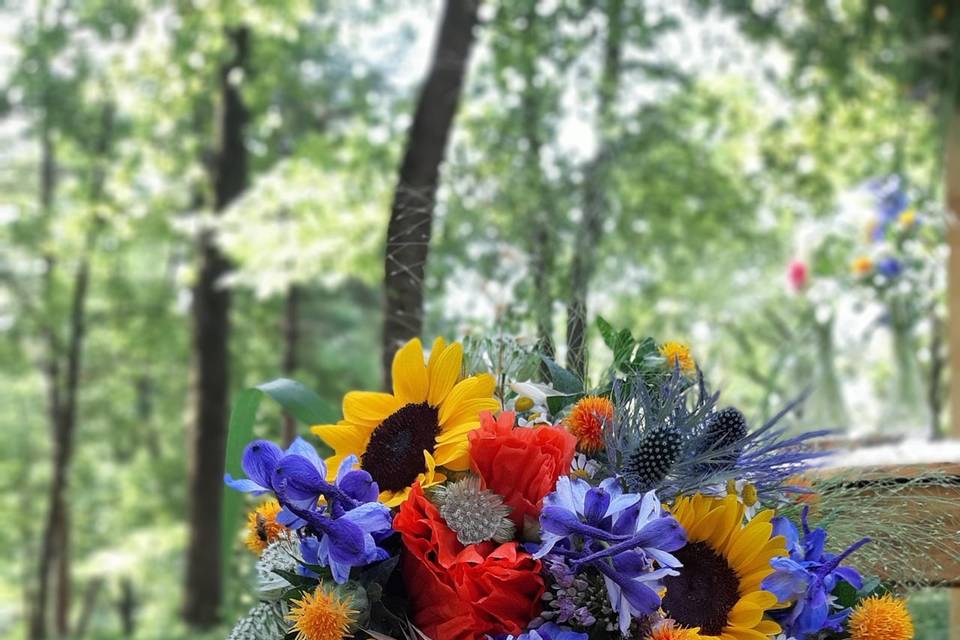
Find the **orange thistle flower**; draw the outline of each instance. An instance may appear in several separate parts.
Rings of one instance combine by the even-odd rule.
[[[654,625],[649,635],[646,636],[646,640],[700,640],[699,628],[685,628],[677,625],[671,620],[666,620]]]
[[[674,367],[679,366],[680,372],[686,375],[693,373],[696,369],[696,364],[689,347],[683,343],[675,341],[669,341],[662,344],[659,348],[660,355],[665,358],[668,367],[672,370]]]
[[[914,636],[914,628],[911,617],[904,601],[888,594],[881,596],[872,596],[861,601],[855,608],[848,620],[848,624],[851,640],[912,640]]]
[[[614,407],[612,402],[605,397],[591,396],[586,396],[575,404],[569,415],[565,420],[565,424],[570,432],[577,438],[577,448],[586,453],[595,453],[604,447],[603,429],[604,425],[612,422],[614,415]]]
[[[328,592],[321,583],[313,593],[305,593],[302,599],[293,601],[292,606],[287,618],[292,624],[292,631],[295,631],[297,640],[339,640],[350,636],[349,629],[356,620],[356,611],[352,610],[346,600],[342,599],[335,593]]]
[[[281,510],[280,504],[274,499],[270,499],[260,505],[249,513],[247,519],[247,532],[245,540],[246,546],[253,552],[259,555],[273,542],[280,538],[287,529],[276,521],[277,516]]]

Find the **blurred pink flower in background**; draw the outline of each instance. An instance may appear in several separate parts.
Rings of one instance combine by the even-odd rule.
[[[790,286],[797,292],[801,291],[807,286],[808,282],[809,272],[807,264],[802,260],[798,259],[794,259],[788,264],[787,275]]]

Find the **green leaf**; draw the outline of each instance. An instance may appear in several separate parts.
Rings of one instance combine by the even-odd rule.
[[[304,587],[311,588],[319,584],[317,579],[301,575],[295,572],[279,569],[273,569],[272,572],[283,578],[294,587]]]
[[[551,416],[554,416],[558,414],[564,409],[579,400],[585,394],[581,393],[575,393],[577,394],[547,396],[547,406]]]
[[[552,385],[557,390],[564,394],[578,394],[584,391],[583,383],[577,375],[570,371],[562,367],[551,358],[547,356],[541,356],[543,362],[547,365]]]
[[[300,383],[293,380],[280,378],[239,392],[235,400],[228,427],[225,470],[235,478],[243,476],[241,464],[243,450],[253,438],[253,430],[258,410],[264,396],[269,396],[294,418],[307,425],[335,422],[338,416],[337,412],[318,396]],[[233,543],[239,521],[243,496],[239,493],[225,488],[225,493],[222,505],[222,522],[221,549],[224,571],[229,565],[233,551]],[[322,459],[332,454],[333,450],[320,440],[312,442]]]
[[[225,465],[225,471],[235,478],[242,477],[241,459],[243,450],[252,438],[255,419],[263,394],[255,389],[246,389],[240,392],[235,402],[229,421]],[[233,542],[240,516],[242,496],[239,492],[229,489],[224,485],[222,489],[225,493],[222,501],[221,542],[222,566],[226,571],[233,553]]]
[[[302,423],[309,426],[318,424],[333,423],[338,419],[338,412],[312,391],[300,383],[290,379],[280,378],[257,386],[256,388],[268,395],[292,416]]]

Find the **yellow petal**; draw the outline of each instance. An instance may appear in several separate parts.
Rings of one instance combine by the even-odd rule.
[[[456,383],[460,376],[462,363],[462,344],[454,343],[445,349],[435,362],[431,353],[431,362],[428,368],[429,386],[427,401],[431,406],[439,407]]]
[[[458,382],[451,390],[443,402],[438,416],[440,424],[446,423],[457,411],[473,392],[474,389],[477,385],[477,381],[474,377],[470,377]]]
[[[728,619],[729,623],[737,626],[747,627],[751,628],[756,626],[762,618],[764,613],[764,609],[753,606],[741,599],[731,610],[728,614]]]
[[[475,390],[476,395],[475,397],[491,397],[496,387],[496,381],[493,375],[486,373],[473,376],[479,382]]]
[[[749,526],[740,533],[735,541],[730,545],[727,558],[729,565],[735,569],[749,562],[750,558],[755,555],[769,539],[772,531],[772,525],[768,524],[761,524],[754,526]]]
[[[322,439],[326,444],[334,449],[337,455],[345,456],[350,454],[361,455],[365,449],[372,430],[356,425],[343,422],[334,425],[318,425],[311,427],[311,431]]]
[[[441,422],[441,428],[446,429],[455,428],[461,424],[468,422],[476,422],[479,418],[479,414],[485,411],[493,413],[497,412],[500,408],[500,402],[494,398],[478,398],[461,402],[455,412],[449,415],[446,420]]]
[[[428,370],[434,366],[437,359],[446,348],[446,344],[444,338],[437,336],[433,343],[428,360]]]
[[[344,396],[343,403],[344,421],[375,427],[381,423],[390,415],[398,410],[402,406],[398,399],[391,394],[376,392],[351,391]]]
[[[465,442],[467,434],[471,431],[479,428],[480,424],[478,420],[473,422],[468,422],[462,423],[455,427],[442,431],[436,438],[437,444],[445,444],[457,441]]]
[[[466,471],[470,467],[469,449],[469,445],[462,442],[438,446],[436,450],[436,464],[446,467],[453,471]]]
[[[769,640],[768,636],[750,628],[732,626],[725,628],[725,634],[728,634],[736,640]]]
[[[401,404],[420,403],[425,402],[427,398],[428,384],[427,371],[425,366],[422,346],[419,338],[414,338],[396,352],[392,365],[392,373],[394,394]]]
[[[773,635],[781,633],[782,630],[779,624],[771,620],[763,620],[755,626],[755,630],[766,635]]]

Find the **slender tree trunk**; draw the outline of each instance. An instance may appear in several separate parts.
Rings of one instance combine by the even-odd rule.
[[[102,578],[94,578],[88,582],[84,594],[81,611],[75,627],[74,636],[76,640],[82,639],[86,634],[89,629],[89,625],[96,607],[97,601],[104,582]]]
[[[49,590],[50,578],[55,559],[56,537],[59,524],[59,510],[56,503],[55,477],[50,485],[48,496],[48,509],[43,531],[38,564],[37,591],[31,613],[29,636],[32,640],[42,640],[47,637]],[[59,344],[53,326],[44,327],[46,347],[46,355],[44,367],[47,390],[47,409],[54,449],[54,475],[57,475],[59,453],[60,377]],[[56,182],[56,157],[50,129],[45,123],[41,128],[41,151],[39,205],[42,215],[48,216],[51,212]],[[44,304],[48,307],[53,298],[54,260],[48,256],[45,261]]]
[[[421,334],[423,321],[424,277],[440,170],[460,96],[473,43],[479,0],[446,0],[430,69],[420,94],[400,169],[388,226],[385,259],[385,314],[382,338],[384,383],[390,386],[392,355],[404,341]]]
[[[133,583],[129,578],[123,578],[120,585],[121,589],[121,593],[117,603],[117,607],[124,636],[128,638],[133,637],[136,626],[136,620],[137,600]]]
[[[586,330],[588,314],[587,305],[588,287],[595,267],[596,251],[609,205],[605,193],[605,176],[611,155],[613,108],[619,85],[622,65],[624,0],[607,0],[607,20],[604,64],[598,92],[597,126],[599,143],[596,155],[586,168],[583,177],[582,215],[579,232],[576,237],[570,272],[570,299],[567,310],[567,367],[584,379],[587,372]]]
[[[228,420],[229,364],[229,292],[221,286],[222,277],[229,271],[229,262],[217,246],[211,233],[206,231],[199,236],[200,271],[192,294],[195,422],[192,429],[191,460],[188,486],[189,506],[189,538],[183,612],[184,620],[193,628],[208,628],[216,624],[222,597],[221,537],[224,461]],[[239,89],[231,80],[234,71],[246,69],[250,36],[245,28],[238,28],[227,33],[234,50],[232,59],[220,71],[220,98],[218,106],[216,150],[211,169],[215,211],[221,211],[245,189],[247,181],[247,155],[244,139],[244,129],[247,117]]]
[[[533,224],[532,232],[528,234],[531,263],[531,282],[535,299],[534,316],[536,327],[538,352],[552,358],[555,354],[552,313],[554,297],[551,279],[555,264],[555,251],[552,204],[547,196],[546,185],[541,165],[542,136],[540,131],[542,115],[541,98],[537,85],[536,54],[525,59],[523,69],[525,83],[521,105],[527,158],[525,164],[530,172],[531,193],[532,197],[528,198],[534,208],[527,217]],[[536,10],[537,1],[530,1],[526,15],[526,29],[522,36],[526,41],[535,43],[534,49],[539,51],[538,42],[539,17]],[[546,364],[542,362],[541,371],[545,377],[548,372]]]
[[[294,378],[298,363],[298,352],[300,335],[299,318],[299,307],[301,295],[301,290],[299,286],[292,284],[288,287],[286,299],[283,328],[284,340],[284,347],[282,369],[285,375],[290,378]],[[283,442],[288,445],[296,438],[297,432],[296,419],[284,412],[283,421]]]
[[[101,223],[94,219],[82,256],[73,277],[65,356],[61,356],[61,345],[54,326],[44,328],[48,353],[45,367],[48,387],[48,408],[53,439],[53,472],[48,495],[48,509],[41,546],[37,600],[31,620],[29,637],[36,640],[47,637],[51,578],[55,581],[54,599],[55,605],[54,628],[58,636],[68,636],[71,598],[70,541],[68,487],[74,448],[82,355],[86,331],[86,307],[90,276],[90,254],[94,248]],[[93,151],[93,172],[90,178],[89,203],[96,203],[101,199],[104,176],[102,164],[108,151],[112,135],[113,107],[107,104],[103,111],[102,132]],[[53,145],[48,128],[42,134],[41,183],[40,201],[43,213],[49,214],[53,203],[56,167]],[[48,257],[45,287],[46,304],[54,300],[55,272],[56,264],[52,257]]]

